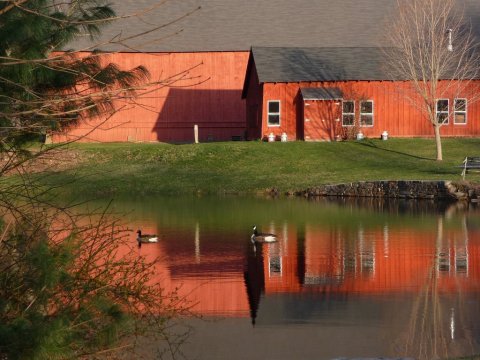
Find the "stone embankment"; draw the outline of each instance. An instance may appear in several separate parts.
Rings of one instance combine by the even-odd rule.
[[[296,196],[311,197],[333,196],[342,197],[368,197],[385,198],[408,199],[421,199],[444,200],[480,202],[480,186],[466,183],[457,183],[449,181],[373,181],[371,182],[361,182],[330,185],[322,185],[302,191],[294,192]]]

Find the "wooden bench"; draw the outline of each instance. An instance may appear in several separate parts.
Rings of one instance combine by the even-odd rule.
[[[466,173],[470,170],[479,170],[480,172],[480,157],[466,157],[461,166],[463,168],[462,175],[463,179],[465,179],[465,177]]]

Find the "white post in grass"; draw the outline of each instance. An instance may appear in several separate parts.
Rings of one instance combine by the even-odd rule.
[[[196,123],[194,126],[194,140],[197,145],[199,143],[198,130],[198,126]]]

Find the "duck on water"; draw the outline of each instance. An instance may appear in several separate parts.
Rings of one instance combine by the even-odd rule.
[[[137,238],[138,246],[141,247],[141,244],[144,243],[154,243],[158,242],[158,237],[157,235],[143,234],[142,233],[140,229],[138,230],[137,231]]]
[[[259,233],[255,224],[253,227],[253,233],[251,236],[251,242],[254,243],[267,243],[276,242],[277,240],[277,235],[270,233]]]

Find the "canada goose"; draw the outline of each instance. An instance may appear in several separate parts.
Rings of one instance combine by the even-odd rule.
[[[253,227],[253,233],[251,236],[251,241],[252,243],[259,242],[268,242],[268,243],[277,241],[277,237],[275,234],[267,233],[259,233],[255,224]]]
[[[141,229],[137,230],[137,240],[139,247],[140,247],[142,243],[154,243],[158,242],[158,237],[159,236],[155,235],[142,234]]]

